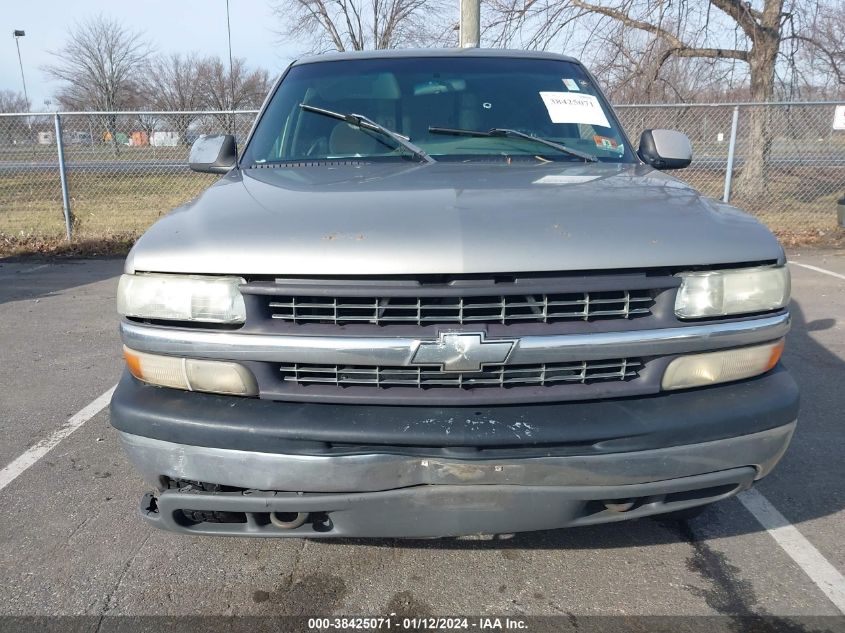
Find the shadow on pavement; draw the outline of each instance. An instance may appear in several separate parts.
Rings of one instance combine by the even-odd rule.
[[[50,261],[8,261],[0,260],[0,304],[9,302],[36,299],[58,292],[115,277],[122,273],[124,257],[111,258],[54,260]]]

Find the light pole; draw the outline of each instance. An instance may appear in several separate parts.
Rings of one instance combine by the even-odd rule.
[[[477,48],[480,44],[480,0],[460,0],[460,28],[459,35],[461,48]]]
[[[229,68],[230,78],[231,98],[230,109],[235,110],[235,82],[233,72],[233,62],[231,42],[231,34],[229,8],[229,0],[226,0],[227,33],[228,39]],[[231,133],[234,134],[234,114],[231,117]]]
[[[19,38],[25,36],[25,30],[13,30],[13,36],[15,40],[19,62],[23,88],[27,111],[29,110],[29,103],[26,85],[24,72],[19,45]]]

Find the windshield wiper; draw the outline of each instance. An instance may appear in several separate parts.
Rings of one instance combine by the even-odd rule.
[[[428,131],[431,133],[448,135],[478,137],[507,137],[524,139],[536,142],[555,149],[559,151],[581,159],[587,162],[596,162],[599,160],[593,155],[570,148],[562,144],[539,137],[533,136],[516,130],[504,128],[494,128],[487,131],[480,131],[429,126]]]
[[[298,105],[302,110],[336,119],[347,123],[359,129],[371,131],[391,139],[399,145],[404,148],[423,161],[429,163],[436,162],[426,152],[406,138],[395,132],[383,126],[363,115],[353,113],[347,114],[343,114],[325,109],[301,103]]]

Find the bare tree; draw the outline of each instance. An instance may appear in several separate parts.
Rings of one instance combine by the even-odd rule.
[[[282,23],[282,34],[293,39],[307,42],[312,52],[382,49],[451,43],[455,19],[444,18],[453,3],[446,4],[441,0],[275,0],[272,5],[274,13]]]
[[[235,58],[232,63],[231,74],[227,64],[217,57],[211,57],[202,62],[199,77],[202,93],[202,99],[208,109],[227,111],[259,108],[271,86],[268,72],[264,69],[247,70],[245,59]],[[228,114],[218,115],[218,120],[230,133],[234,133],[234,117]]]
[[[0,90],[0,112],[7,113],[21,113],[29,111],[29,104],[22,93],[9,90]]]
[[[144,87],[144,106],[154,110],[168,111],[175,113],[167,117],[179,135],[181,144],[188,144],[188,131],[191,124],[196,120],[197,116],[185,112],[200,110],[206,107],[206,87],[205,82],[209,63],[195,53],[184,55],[176,53],[157,57],[150,62]]]
[[[790,66],[794,74],[788,95],[803,98],[820,98],[835,99],[845,97],[845,3],[838,0],[820,0],[809,9],[797,15],[793,14],[788,15],[789,34],[787,39],[790,45],[787,54],[793,62]]]
[[[56,63],[43,68],[47,75],[63,84],[55,96],[61,107],[71,110],[90,110],[112,111],[129,108],[137,104],[143,75],[151,48],[140,32],[129,30],[116,20],[100,16],[78,23],[69,31],[67,41],[61,49],[50,52],[56,59]],[[118,146],[116,140],[117,116],[111,115],[106,117],[106,124],[116,153]]]
[[[487,0],[482,5],[482,40],[494,47],[503,48],[522,48],[536,50],[561,50],[568,47],[574,35],[575,25],[580,23],[581,13],[573,10],[568,0]]]
[[[624,67],[634,70],[632,77],[639,77],[648,97],[655,90],[649,85],[666,79],[666,71],[672,69],[677,76],[681,69],[671,64],[672,60],[704,60],[715,75],[723,74],[731,85],[738,75],[747,80],[746,97],[759,102],[771,101],[775,96],[777,72],[780,66],[790,66],[796,58],[794,49],[810,44],[808,34],[789,28],[825,0],[710,0],[706,2],[679,0],[526,0],[508,12],[493,16],[494,38],[503,39],[502,29],[518,33],[535,47],[546,48],[561,40],[561,29],[565,29],[569,38],[580,36],[583,43],[580,55],[587,58],[604,44],[610,58],[609,68],[624,74]],[[754,109],[751,113],[749,140],[743,169],[737,184],[747,194],[758,194],[764,186],[764,171],[771,144],[766,110]],[[631,33],[639,33],[640,55],[635,54],[627,44],[631,41]],[[687,75],[688,86],[695,87],[701,80]],[[684,94],[676,88],[678,100],[684,100]],[[688,69],[695,69],[696,65],[687,63]]]
[[[764,0],[763,9],[757,10],[744,0],[710,0],[710,4],[730,17],[742,32],[747,43],[745,47],[725,48],[717,46],[698,45],[678,34],[679,29],[671,30],[664,28],[661,24],[638,19],[623,9],[605,7],[578,0],[572,0],[575,7],[609,17],[620,22],[627,27],[644,31],[662,40],[667,45],[659,57],[655,77],[659,74],[662,65],[672,57],[726,59],[736,60],[748,63],[750,83],[749,90],[752,100],[760,102],[771,101],[774,95],[776,65],[782,37],[783,11],[784,0]],[[765,164],[770,150],[771,138],[768,132],[766,112],[754,110],[752,114],[748,152],[738,185],[748,194],[757,194],[763,189]],[[702,39],[707,39],[707,23],[700,31]]]
[[[664,41],[634,29],[629,29],[620,23],[613,23],[613,28],[594,33],[595,50],[590,69],[601,78],[605,92],[614,104],[637,103],[667,103],[695,101],[709,95],[718,95],[717,99],[728,92],[736,82],[730,66],[713,59],[701,58],[672,58],[664,60],[668,45]]]
[[[31,130],[28,117],[2,117],[0,120],[0,136],[7,144],[13,144],[20,140],[27,137]],[[22,93],[9,90],[0,90],[0,112],[5,113],[22,113],[29,111],[29,104]]]

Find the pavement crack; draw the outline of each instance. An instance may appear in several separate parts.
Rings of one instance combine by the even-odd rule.
[[[99,632],[105,615],[112,609],[112,600],[115,594],[121,585],[130,568],[144,546],[152,536],[152,532],[148,532],[124,563],[122,568],[114,584],[105,597],[103,606],[100,610],[95,633]]]
[[[74,537],[76,533],[90,521],[92,517],[89,515],[84,518],[83,520],[73,527],[72,531],[67,535],[66,540],[68,542]]]
[[[291,570],[289,574],[286,582],[283,587],[284,590],[290,589],[293,585],[299,572],[299,567],[304,555],[304,553],[308,543],[308,539],[302,539],[302,545],[297,551],[293,562],[291,566]]]

